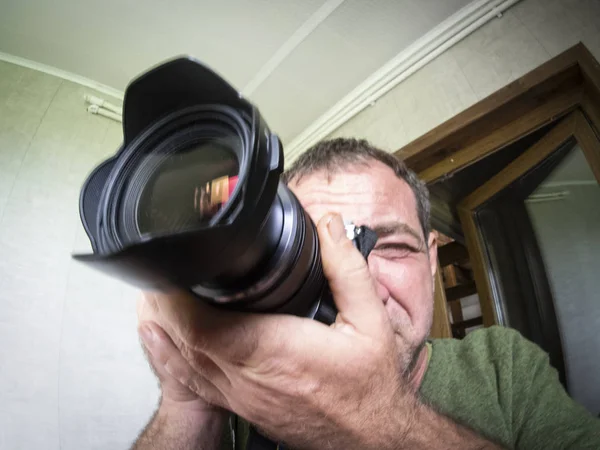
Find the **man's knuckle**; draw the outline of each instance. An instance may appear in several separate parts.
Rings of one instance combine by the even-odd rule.
[[[162,366],[169,375],[176,379],[182,378],[182,374],[178,368],[177,364],[174,363],[172,357],[166,356],[161,363]]]

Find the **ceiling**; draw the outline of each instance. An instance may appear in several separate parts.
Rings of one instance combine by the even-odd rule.
[[[123,91],[132,77],[163,60],[180,54],[191,54],[213,68],[256,103],[273,130],[280,135],[285,144],[291,140],[361,82],[421,36],[467,4],[470,0],[184,0],[168,2],[157,0],[67,0],[47,1],[0,0],[0,51],[76,74]]]

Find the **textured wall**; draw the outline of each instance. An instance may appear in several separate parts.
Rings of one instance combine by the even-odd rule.
[[[378,100],[375,105],[363,111],[332,133],[330,137],[348,136],[365,138],[384,149],[395,151],[492,93],[580,41],[600,60],[600,0],[522,0],[499,19],[495,19],[460,42]]]
[[[127,448],[152,412],[157,400],[158,390],[145,362],[136,335],[135,292],[122,284],[95,273],[70,259],[73,250],[87,251],[89,245],[79,221],[78,208],[79,189],[86,175],[97,162],[115,151],[121,140],[120,124],[86,113],[82,95],[90,90],[50,76],[0,62],[0,343],[0,449],[108,449]]]

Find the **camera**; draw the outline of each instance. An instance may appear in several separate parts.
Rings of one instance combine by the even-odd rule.
[[[130,83],[125,92],[123,118],[124,142],[115,155],[95,168],[83,185],[80,198],[80,215],[94,253],[73,256],[83,263],[145,289],[157,290],[182,289],[215,306],[243,311],[288,313],[312,318],[328,323],[334,322],[336,313],[322,269],[315,226],[294,195],[280,180],[284,162],[283,149],[279,139],[269,128],[257,109],[222,78],[195,59],[184,57],[166,62],[146,72]],[[368,228],[348,225],[348,233],[366,257],[376,239]]]

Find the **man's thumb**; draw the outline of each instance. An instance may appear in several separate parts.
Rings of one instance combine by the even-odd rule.
[[[351,324],[361,332],[370,333],[381,330],[381,328],[387,320],[387,315],[383,304],[377,296],[373,280],[366,261],[347,236],[342,219],[338,214],[328,214],[320,220],[317,226],[324,272],[327,279],[340,315],[344,321]]]

